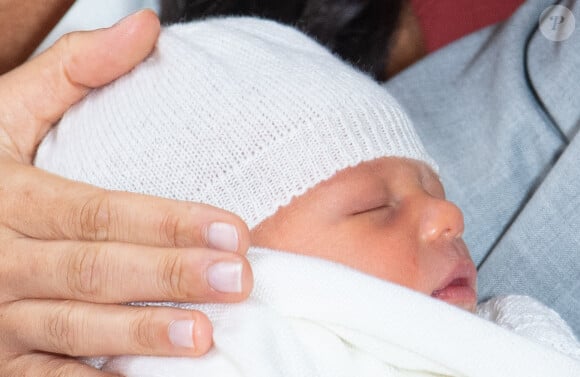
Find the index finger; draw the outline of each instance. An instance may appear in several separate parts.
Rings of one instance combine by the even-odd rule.
[[[8,227],[29,237],[46,240],[63,240],[112,241],[163,247],[194,247],[209,248],[245,254],[250,244],[250,237],[247,225],[237,216],[229,212],[208,205],[190,202],[173,200],[132,193],[105,190],[83,183],[68,180],[30,166],[25,166],[16,162],[0,161],[0,169],[7,174],[4,181],[4,196],[0,204],[0,211],[6,214],[2,219]]]

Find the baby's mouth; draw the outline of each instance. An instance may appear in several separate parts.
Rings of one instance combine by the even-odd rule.
[[[471,262],[467,263],[459,263],[448,275],[443,281],[439,288],[433,291],[431,296],[435,298],[470,311],[474,311],[477,300],[476,287],[476,272],[475,268]]]

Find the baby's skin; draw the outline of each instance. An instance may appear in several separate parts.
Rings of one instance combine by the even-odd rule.
[[[254,245],[314,256],[338,262],[377,277],[412,289],[473,312],[477,303],[476,284],[476,269],[462,238],[464,227],[463,215],[457,206],[446,200],[443,187],[437,175],[426,164],[410,159],[387,157],[361,163],[356,166],[342,170],[329,179],[320,183],[262,222],[251,231],[251,238]]]

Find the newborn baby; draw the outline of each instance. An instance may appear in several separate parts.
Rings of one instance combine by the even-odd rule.
[[[200,359],[118,358],[108,362],[106,369],[132,376],[176,376],[209,373],[213,375],[340,375],[354,369],[360,375],[375,375],[389,371],[394,375],[450,374],[465,367],[456,365],[463,341],[447,365],[409,344],[417,322],[428,324],[431,318],[450,316],[448,329],[471,328],[475,316],[432,301],[431,297],[473,312],[476,305],[476,270],[462,239],[463,219],[460,210],[446,199],[434,162],[426,153],[411,124],[397,102],[381,87],[296,30],[267,21],[245,18],[225,18],[174,26],[163,30],[156,51],[134,71],[105,88],[92,93],[65,116],[56,130],[48,135],[39,149],[35,165],[61,175],[103,187],[211,204],[239,214],[250,226],[253,247],[249,254],[256,276],[255,290],[248,302],[237,305],[177,305],[205,310],[214,322],[215,351]],[[380,332],[405,328],[404,340],[386,341]],[[406,310],[424,306],[406,325]],[[394,323],[387,319],[394,313],[402,318]],[[411,300],[396,305],[401,296]],[[408,292],[407,287],[431,298]],[[325,293],[315,293],[322,283]],[[550,318],[560,328],[566,325]],[[382,291],[395,292],[387,298]]]
[[[445,198],[443,187],[432,168],[416,160],[396,158],[380,158],[342,170],[328,180],[320,183],[262,222],[252,230],[252,244],[261,246],[319,257],[341,263],[382,279],[390,281],[426,294],[462,308],[473,311],[476,304],[476,271],[465,244],[461,238],[463,231],[463,218],[460,210]]]

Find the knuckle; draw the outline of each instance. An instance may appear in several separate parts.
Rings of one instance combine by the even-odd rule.
[[[153,313],[149,310],[140,311],[135,319],[131,322],[130,329],[130,335],[133,342],[139,349],[140,352],[149,352],[156,348],[157,341],[156,339],[153,322]]]
[[[70,32],[61,36],[57,41],[54,46],[55,51],[60,61],[63,66],[63,72],[68,82],[75,83],[75,80],[72,80],[69,76],[69,70],[74,69],[80,64],[79,58],[79,54],[75,53],[78,49],[74,45],[78,45],[80,32]]]
[[[69,75],[68,66],[74,63],[75,57],[73,44],[76,37],[75,33],[68,33],[59,38],[52,48],[47,49],[57,60],[62,69],[60,71],[64,77],[68,82],[73,83]],[[53,99],[56,103],[65,104],[68,102],[65,95],[65,91],[58,90],[61,86],[57,81],[61,78],[47,73],[44,77],[49,84],[44,87],[46,96]]]
[[[75,330],[74,323],[75,318],[73,306],[69,305],[60,305],[44,318],[43,329],[48,344],[51,349],[62,354],[74,356],[77,334]]]
[[[164,216],[160,224],[159,229],[159,234],[160,238],[164,244],[173,247],[177,247],[182,245],[179,229],[180,229],[180,218],[174,214],[169,213]]]
[[[56,46],[64,51],[68,50],[70,47],[75,34],[71,33],[67,33],[63,35],[62,35],[57,41],[55,45]]]
[[[83,203],[80,208],[77,215],[73,217],[72,221],[78,224],[80,235],[83,239],[97,241],[104,241],[109,239],[110,230],[116,216],[113,210],[109,193],[103,190],[90,198]]]
[[[70,79],[68,71],[71,67],[78,65],[78,58],[76,53],[75,55],[75,40],[78,36],[78,33],[72,32],[63,35],[58,39],[54,46],[55,51],[60,61],[63,66],[63,72],[66,77],[67,81],[71,82],[75,82]]]
[[[104,279],[103,274],[108,270],[104,264],[106,252],[98,247],[91,245],[83,248],[68,256],[66,270],[66,285],[70,293],[74,298],[80,294],[88,298],[95,298],[103,288]]]
[[[184,282],[185,270],[183,260],[179,255],[165,255],[161,263],[160,272],[158,279],[158,285],[162,293],[165,297],[169,297],[175,299],[183,299],[187,296]]]

